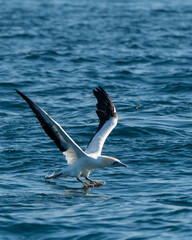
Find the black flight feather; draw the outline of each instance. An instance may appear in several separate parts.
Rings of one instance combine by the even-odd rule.
[[[89,145],[91,141],[97,133],[103,126],[107,120],[108,120],[112,117],[117,118],[117,115],[116,110],[110,98],[103,88],[99,86],[99,87],[95,89],[97,90],[93,90],[93,93],[97,100],[97,104],[96,105],[97,109],[96,112],[99,118],[99,122],[100,121],[96,132],[92,138],[90,140],[88,144]]]
[[[27,102],[29,106],[35,114],[40,123],[42,127],[46,133],[55,143],[61,152],[63,152],[67,151],[67,147],[64,147],[61,143],[57,136],[53,130],[50,124],[48,124],[44,118],[39,110],[37,109],[41,108],[30,99],[22,93],[16,89],[14,90]],[[48,118],[52,120],[50,116],[46,113]]]

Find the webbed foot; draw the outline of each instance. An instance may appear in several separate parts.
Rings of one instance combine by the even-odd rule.
[[[76,179],[84,185],[84,187],[89,188],[91,188],[95,186],[92,184],[87,183],[78,178]]]
[[[105,184],[105,182],[99,182],[92,180],[91,179],[87,177],[86,180],[90,181],[91,182],[89,183],[94,185],[94,187],[99,187]]]
[[[95,187],[93,186],[95,185],[84,182],[82,182],[84,186],[84,187],[89,188]]]
[[[94,185],[94,187],[99,187],[105,184],[105,182],[104,182],[90,181],[92,182],[90,183]]]

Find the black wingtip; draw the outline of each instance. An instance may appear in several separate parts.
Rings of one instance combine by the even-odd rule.
[[[27,102],[29,106],[35,114],[41,125],[44,130],[47,134],[55,143],[58,147],[61,152],[67,151],[67,147],[66,149],[62,144],[60,139],[55,131],[54,131],[49,123],[46,119],[45,116],[52,121],[53,121],[48,114],[35,103],[29,98],[23,94],[23,93],[16,89],[14,90]]]
[[[100,85],[98,88],[103,91],[104,91],[104,90]]]
[[[30,107],[34,104],[31,100],[30,98],[29,98],[21,92],[19,90],[15,89],[16,92],[28,103]]]
[[[18,90],[19,89],[14,89],[18,94],[22,94],[23,93]]]
[[[98,86],[99,87],[96,87],[93,91],[94,96],[96,92],[96,94],[100,92],[105,92],[102,87]]]
[[[24,96],[25,96],[23,93],[16,89],[14,89],[19,95],[23,97]]]
[[[89,145],[92,140],[99,130],[102,128],[106,121],[108,121],[111,117],[116,119],[118,118],[117,115],[116,110],[113,103],[112,102],[110,98],[103,88],[100,85],[93,90],[94,97],[95,96],[97,100],[96,108],[97,107],[96,111],[97,115],[99,118],[99,125],[96,132],[92,138],[90,140],[88,144]]]
[[[15,89],[14,89],[18,94],[19,92],[19,90]]]
[[[108,98],[109,96],[105,90],[100,86],[96,87],[96,89],[92,91],[94,92],[92,93],[96,92],[101,93],[101,91],[104,95],[105,94]]]

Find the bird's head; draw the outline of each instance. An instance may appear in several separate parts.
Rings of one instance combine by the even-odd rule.
[[[119,159],[111,157],[105,156],[103,156],[102,162],[105,167],[114,167],[112,166],[117,167],[121,166],[125,167],[128,167],[126,164],[122,163]]]

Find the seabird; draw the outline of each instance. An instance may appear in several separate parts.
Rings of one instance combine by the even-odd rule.
[[[14,90],[27,102],[29,106],[35,114],[41,125],[44,130],[47,134],[55,143],[61,152],[65,155],[68,165],[65,169],[58,173],[53,173],[45,179],[53,179],[61,177],[74,177],[84,185],[84,187],[98,187],[104,184],[103,182],[98,182],[90,179],[89,176],[91,170],[100,168],[116,166],[120,166],[129,167],[116,158],[101,155],[102,150],[104,143],[110,132],[114,129],[117,124],[118,119],[115,107],[112,102],[108,95],[101,86],[92,91],[97,100],[96,108],[97,107],[96,112],[98,116],[99,120],[99,124],[96,132],[89,142],[87,147],[84,152],[55,120],[50,117],[45,111],[30,99],[17,89]],[[82,177],[89,181],[89,183],[81,180],[80,177]]]

